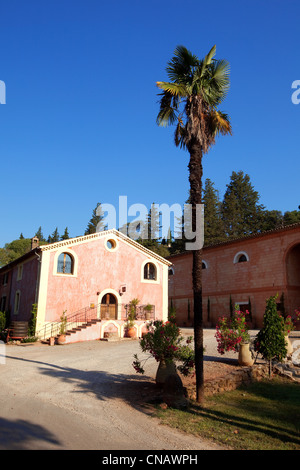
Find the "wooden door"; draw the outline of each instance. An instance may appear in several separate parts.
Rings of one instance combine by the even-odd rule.
[[[101,319],[117,319],[117,302],[116,297],[112,294],[108,294],[103,295],[101,302]]]

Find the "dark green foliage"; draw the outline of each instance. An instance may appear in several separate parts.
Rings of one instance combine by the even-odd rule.
[[[284,335],[284,322],[283,317],[279,315],[277,311],[276,296],[271,296],[266,302],[266,307],[263,319],[263,327],[256,336],[255,341],[255,348],[263,357],[265,359],[269,361],[274,360],[282,361],[286,357],[287,351]]]
[[[107,229],[106,225],[105,227],[103,221],[105,217],[101,207],[101,203],[97,203],[97,205],[93,211],[92,216],[88,224],[84,234],[85,235],[96,233],[96,231],[102,231]]]
[[[13,261],[21,256],[22,256],[31,250],[31,239],[23,238],[22,239],[18,239],[6,244],[5,244],[4,248],[0,248],[0,267],[5,265]]]
[[[6,315],[5,313],[0,311],[0,332],[1,332],[5,329],[6,325]]]
[[[204,188],[203,192],[203,196],[202,200],[204,205],[204,245],[211,245],[219,242],[225,240],[225,235],[223,223],[221,216],[221,203],[220,203],[218,191],[215,189],[214,184],[210,179],[206,179]]]
[[[233,171],[231,177],[230,182],[225,193],[222,206],[222,217],[226,235],[231,238],[239,237],[260,231],[263,206],[258,204],[259,199],[259,195],[257,191],[255,191],[250,181],[249,175],[245,174],[241,171],[237,173]]]
[[[58,242],[60,238],[58,230],[57,226],[51,236],[49,235],[48,239],[48,243],[53,243]]]
[[[31,318],[29,322],[28,329],[28,336],[33,337],[35,334],[36,327],[37,313],[37,304],[33,304],[32,307],[31,314]]]
[[[61,240],[66,240],[70,238],[68,230],[68,229],[66,226],[64,233],[61,237]]]

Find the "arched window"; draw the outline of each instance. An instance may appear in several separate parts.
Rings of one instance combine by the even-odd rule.
[[[73,257],[69,254],[64,252],[59,255],[57,263],[57,273],[69,274],[73,274],[74,266],[74,262]]]
[[[202,269],[207,269],[207,263],[206,262],[202,260]]]
[[[237,263],[241,263],[249,261],[249,257],[247,253],[245,252],[239,252],[235,255],[234,260],[235,265]]]
[[[149,280],[156,280],[157,278],[156,266],[152,263],[146,263],[144,267],[144,279]]]
[[[14,310],[14,314],[17,315],[19,313],[20,301],[21,294],[19,290],[17,290],[15,294]]]

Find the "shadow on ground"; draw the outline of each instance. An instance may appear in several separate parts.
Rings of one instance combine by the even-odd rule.
[[[39,442],[43,448],[43,444],[51,444],[54,446],[59,446],[59,442],[54,435],[41,426],[29,422],[24,420],[11,420],[0,418],[0,450],[25,450],[29,447],[26,445],[33,441]]]

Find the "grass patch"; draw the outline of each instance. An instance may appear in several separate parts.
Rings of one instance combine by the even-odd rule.
[[[238,450],[300,450],[300,384],[277,377],[270,381],[261,381],[239,389],[206,398],[204,406],[201,407],[193,401],[187,410],[183,411],[169,408],[165,410],[157,409],[157,415],[163,423],[181,430],[185,432],[211,440],[221,445]]]

